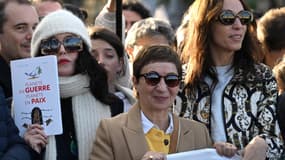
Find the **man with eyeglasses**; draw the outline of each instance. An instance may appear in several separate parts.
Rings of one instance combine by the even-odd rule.
[[[3,88],[6,96],[6,100],[9,101],[8,104],[10,106],[12,98],[12,93],[11,80],[10,69],[9,64],[11,60],[25,58],[30,57],[30,46],[32,34],[38,23],[38,17],[37,13],[35,9],[28,0],[2,0],[0,3],[0,43],[1,47],[0,54],[0,84]]]

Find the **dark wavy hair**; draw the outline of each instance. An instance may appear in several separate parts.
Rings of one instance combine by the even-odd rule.
[[[43,118],[41,109],[38,107],[34,107],[32,110],[31,116],[32,124],[41,124],[42,126],[43,122]]]
[[[117,99],[117,97],[109,92],[108,89],[107,74],[105,69],[100,65],[97,62],[92,56],[86,44],[84,42],[83,44],[83,50],[79,53],[75,63],[76,64],[75,69],[75,74],[86,74],[88,75],[90,79],[89,86],[91,92],[93,96],[101,102],[108,105],[111,105],[115,103]],[[36,57],[40,56],[44,56],[44,55],[40,53],[40,48]]]
[[[15,3],[23,5],[32,5],[30,1],[28,0],[1,0],[0,3],[0,33],[3,33],[3,26],[7,20],[7,16],[6,18],[7,15],[5,13],[5,9],[9,2],[10,3]]]
[[[132,11],[138,13],[141,17],[142,19],[146,18],[151,17],[151,14],[149,10],[142,4],[138,1],[125,1],[127,2],[123,2],[122,7],[123,10],[127,10]]]
[[[188,63],[187,74],[186,72],[185,83],[191,88],[196,86],[202,78],[206,75],[210,76],[213,80],[213,86],[218,82],[216,71],[212,67],[214,63],[210,53],[211,31],[211,27],[216,20],[223,7],[223,0],[195,0],[190,7],[189,25],[187,27],[187,33],[184,37],[190,37],[185,42],[181,57],[183,63]],[[233,61],[233,65],[232,67],[236,70],[240,68],[244,70],[245,74],[246,75],[253,70],[255,61],[256,63],[260,57],[261,52],[262,52],[258,45],[258,42],[256,36],[256,24],[254,20],[252,23],[247,26],[247,30],[240,50],[236,51]],[[250,10],[243,0],[240,1],[245,10]]]
[[[64,3],[63,6],[63,8],[71,12],[79,18],[81,19],[84,24],[86,24],[87,23],[88,13],[84,8],[81,8],[73,4],[69,3]]]

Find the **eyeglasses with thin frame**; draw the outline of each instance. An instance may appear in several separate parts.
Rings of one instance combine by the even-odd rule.
[[[177,75],[173,73],[170,73],[165,76],[162,76],[157,73],[158,72],[152,71],[151,72],[140,74],[139,77],[144,77],[147,84],[151,86],[156,86],[161,80],[161,78],[163,78],[165,82],[165,84],[169,87],[175,87],[179,85],[181,78]]]
[[[218,21],[224,25],[230,25],[234,24],[234,23],[236,19],[236,18],[240,18],[239,19],[242,25],[247,25],[251,23],[252,22],[253,22],[254,17],[252,12],[245,10],[243,10],[236,14],[234,14],[232,10],[224,10],[219,14],[218,19]]]
[[[40,44],[40,48],[41,54],[46,55],[52,55],[57,54],[61,46],[62,45],[63,45],[66,51],[69,52],[79,52],[83,50],[83,41],[80,37],[72,36],[66,36],[63,40],[62,42],[57,39],[54,37],[48,39],[42,40]]]

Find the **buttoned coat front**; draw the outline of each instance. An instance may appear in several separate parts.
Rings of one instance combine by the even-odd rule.
[[[130,111],[117,116],[116,117],[102,120],[97,130],[96,137],[90,158],[92,160],[137,160],[142,159],[143,155],[149,150],[145,137],[142,126],[140,109],[137,103],[130,110]],[[173,115],[174,126],[174,130],[171,136],[170,143],[170,153],[174,153],[212,147],[212,142],[209,136],[208,132],[206,128],[203,124],[193,121],[184,119],[177,116]]]

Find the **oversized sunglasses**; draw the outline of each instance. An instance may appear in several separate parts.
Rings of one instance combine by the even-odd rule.
[[[140,73],[139,77],[144,77],[147,84],[152,86],[156,86],[161,80],[161,78],[163,78],[165,82],[165,84],[169,87],[174,87],[178,86],[180,81],[180,77],[177,75],[172,73],[165,75],[167,76],[162,76],[157,73],[158,72],[150,71],[152,72],[141,74]]]
[[[54,37],[49,39],[43,40],[41,41],[40,48],[42,54],[45,55],[57,54],[61,46],[62,45],[63,45],[66,51],[69,52],[79,52],[83,50],[83,40],[79,37],[72,36],[68,36],[64,38],[62,42],[55,38]]]
[[[228,10],[224,10],[219,14],[218,18],[219,22],[225,25],[230,25],[234,24],[234,23],[236,19],[236,18],[240,18],[239,19],[242,25],[246,25],[250,24],[253,20],[254,18],[252,17],[254,17],[252,12],[245,10],[240,11],[240,12],[235,15],[233,12],[234,11]]]

